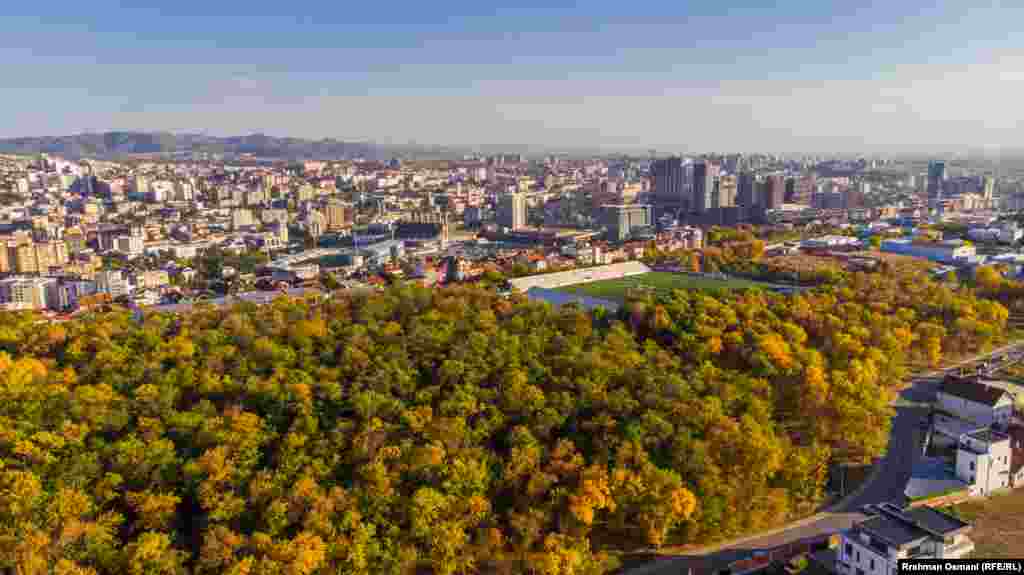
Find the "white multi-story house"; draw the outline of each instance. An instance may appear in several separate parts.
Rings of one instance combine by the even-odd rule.
[[[957,450],[956,463],[956,476],[966,482],[972,496],[986,496],[997,490],[1010,488],[1012,484],[1011,469],[1013,456],[1010,436],[993,430],[986,429],[963,435],[960,439]]]
[[[836,560],[836,571],[841,575],[897,575],[899,559],[937,559],[960,558],[973,551],[974,545],[967,535],[972,526],[957,518],[926,506],[907,509],[902,509],[890,504],[883,504],[879,515],[865,520],[842,532]]]
[[[1005,425],[1009,423],[1014,411],[1014,398],[1009,392],[998,387],[987,385],[973,380],[955,379],[944,382],[937,394],[936,407],[955,416],[960,419],[980,426]]]

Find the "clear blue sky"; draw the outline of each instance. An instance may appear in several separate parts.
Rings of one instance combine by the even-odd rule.
[[[549,146],[595,145],[679,151],[866,151],[999,146],[1024,147],[1024,31],[1024,4],[1017,1],[766,1],[537,2],[525,0],[499,8],[480,1],[390,2],[223,0],[51,1],[47,2],[0,2],[0,102],[9,113],[0,136],[55,135],[115,129],[199,131],[222,135],[261,132],[276,135],[450,144],[539,144]]]

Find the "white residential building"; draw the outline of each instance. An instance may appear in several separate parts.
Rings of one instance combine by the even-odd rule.
[[[255,222],[251,210],[247,209],[236,209],[232,211],[232,229],[237,230],[244,228],[253,226]]]
[[[174,186],[174,195],[173,197],[175,201],[193,201],[195,188],[191,181],[177,181]]]
[[[114,249],[119,252],[131,257],[142,255],[145,250],[145,246],[144,237],[140,235],[133,235],[120,236],[116,238]]]
[[[956,476],[966,482],[972,496],[986,496],[997,490],[1010,488],[1012,483],[1011,478],[1011,468],[1012,460],[1011,441],[1009,436],[992,430],[983,430],[962,436],[958,445],[956,460]]]
[[[836,571],[841,575],[896,575],[898,571],[898,560],[911,558],[922,559],[946,559],[963,557],[973,551],[974,545],[967,535],[972,526],[955,517],[926,506],[907,509],[902,509],[890,504],[882,504],[880,514],[855,525],[850,529],[842,532],[836,558]]]
[[[148,270],[134,274],[134,285],[142,289],[158,289],[166,286],[170,284],[170,280],[168,272],[164,270]]]
[[[51,307],[56,307],[57,302],[56,291],[57,281],[52,278],[26,277],[11,277],[0,281],[0,306],[8,310],[39,310]]]
[[[269,224],[275,222],[287,225],[289,218],[288,211],[285,209],[276,208],[274,209],[265,209],[261,211],[261,222],[265,224]]]
[[[98,292],[108,294],[113,298],[128,294],[130,291],[130,286],[122,271],[118,270],[104,270],[96,273],[95,278]]]
[[[1001,388],[966,379],[947,379],[938,391],[936,406],[939,410],[947,412],[962,420],[981,426],[990,426],[994,424],[1004,425],[1008,424],[1013,414],[1014,406],[1014,398],[1010,393]]]

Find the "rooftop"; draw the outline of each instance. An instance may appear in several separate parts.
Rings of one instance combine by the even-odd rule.
[[[969,437],[987,443],[991,443],[1009,440],[1009,436],[1005,434],[989,429],[982,429],[969,434]]]
[[[953,516],[926,506],[899,510],[883,508],[881,514],[858,524],[854,528],[891,545],[901,547],[929,537],[943,538],[970,527],[969,524]]]
[[[538,287],[552,289],[564,286],[645,273],[652,271],[646,265],[640,262],[633,261],[547,274],[523,277],[509,280],[513,287],[525,292],[534,287]]]
[[[980,403],[990,406],[994,406],[1006,394],[1005,390],[995,387],[982,384],[976,381],[959,379],[960,380],[948,380],[943,382],[940,392],[976,403]]]
[[[928,537],[930,534],[922,529],[918,528],[912,523],[901,521],[887,515],[878,515],[859,524],[856,528],[872,536],[895,546],[902,546]]]

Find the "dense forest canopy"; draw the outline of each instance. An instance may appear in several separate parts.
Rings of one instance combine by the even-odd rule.
[[[188,315],[103,313],[64,323],[45,323],[26,313],[0,315],[0,568],[23,574],[90,574],[536,573],[562,575],[604,572],[612,566],[600,549],[706,541],[733,535],[812,510],[820,502],[829,463],[867,461],[885,447],[893,398],[910,361],[936,364],[947,352],[965,353],[994,346],[1005,335],[1007,308],[968,289],[935,283],[923,273],[846,274],[840,282],[792,297],[755,290],[723,293],[684,291],[632,301],[617,316],[542,305],[469,286],[430,290],[403,285],[375,295],[342,295],[320,303],[283,299],[265,307],[199,308]]]

